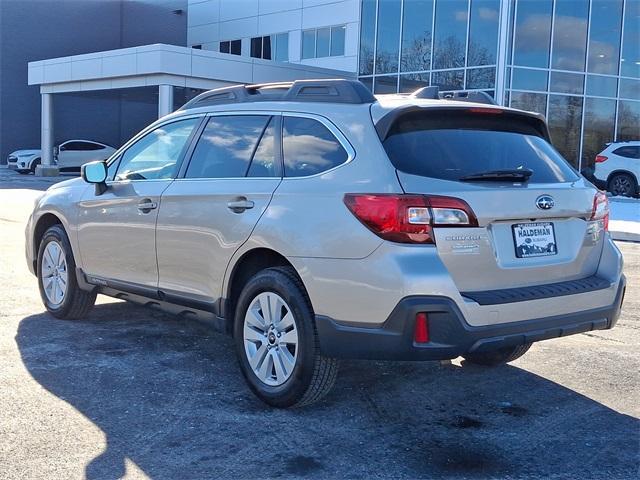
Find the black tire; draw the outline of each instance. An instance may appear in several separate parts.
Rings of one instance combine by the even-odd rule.
[[[494,351],[479,353],[470,353],[463,356],[466,361],[470,363],[485,366],[497,366],[505,364],[515,360],[521,357],[528,351],[532,344],[528,343],[529,344],[520,345],[513,347],[507,347]]]
[[[36,167],[41,164],[41,160],[42,159],[38,158],[32,164],[29,171],[35,174],[36,170]]]
[[[76,266],[69,240],[63,227],[59,224],[51,227],[46,231],[38,248],[37,273],[38,282],[41,298],[48,312],[54,316],[61,319],[77,319],[86,317],[89,312],[95,303],[97,295],[95,291],[86,291],[79,288],[76,277]],[[67,289],[62,301],[58,304],[52,303],[47,296],[44,289],[42,272],[43,264],[43,258],[47,245],[53,241],[57,242],[61,247],[65,257],[67,268]]]
[[[20,174],[25,175],[31,172],[29,171],[31,170],[25,170],[19,169],[21,170],[15,170]]]
[[[612,195],[617,196],[621,196],[632,197],[636,194],[637,188],[636,182],[634,178],[630,174],[624,173],[617,173],[612,176],[609,180],[608,185],[608,190]]]
[[[263,270],[250,279],[244,287],[238,299],[234,322],[234,339],[242,373],[252,391],[267,404],[278,408],[299,407],[317,402],[329,392],[335,382],[339,365],[338,360],[321,355],[312,306],[306,290],[292,267],[275,267]],[[260,380],[251,367],[245,351],[243,332],[246,312],[255,298],[263,292],[273,292],[280,296],[289,306],[298,332],[298,347],[297,358],[290,377],[279,386],[271,386]]]

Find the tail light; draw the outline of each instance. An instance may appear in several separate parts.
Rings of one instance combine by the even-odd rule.
[[[608,229],[609,217],[609,207],[608,200],[606,194],[602,191],[598,191],[595,195],[593,203],[592,214],[590,220],[593,221],[602,221],[604,230],[607,231]]]
[[[411,243],[434,244],[433,227],[474,227],[478,226],[477,218],[468,204],[463,200],[451,197],[398,194],[346,194],[343,200],[349,209],[364,225],[381,238],[398,243]]]
[[[595,158],[595,163],[601,163],[606,161],[607,159],[608,161],[608,157],[603,155],[597,155]]]
[[[414,343],[429,343],[429,327],[427,314],[423,312],[416,314],[414,330]]]

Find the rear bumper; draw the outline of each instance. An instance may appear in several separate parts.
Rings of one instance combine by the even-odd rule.
[[[329,357],[388,360],[439,360],[455,358],[466,353],[487,351],[595,330],[613,328],[619,316],[626,286],[625,276],[621,276],[613,304],[570,314],[481,327],[469,325],[453,300],[445,297],[427,296],[413,296],[402,299],[381,327],[367,328],[343,325],[325,316],[316,316],[316,324],[322,353]],[[428,316],[430,341],[426,344],[415,344],[413,340],[415,315],[420,312],[426,312]]]

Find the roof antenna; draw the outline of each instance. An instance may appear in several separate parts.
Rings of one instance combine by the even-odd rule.
[[[411,97],[423,99],[439,99],[439,86],[426,86],[428,87],[423,87],[415,91],[411,95]]]

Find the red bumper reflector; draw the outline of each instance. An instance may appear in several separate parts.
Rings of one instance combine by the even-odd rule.
[[[429,341],[428,318],[426,313],[422,312],[416,314],[414,334],[414,343],[428,343]]]

